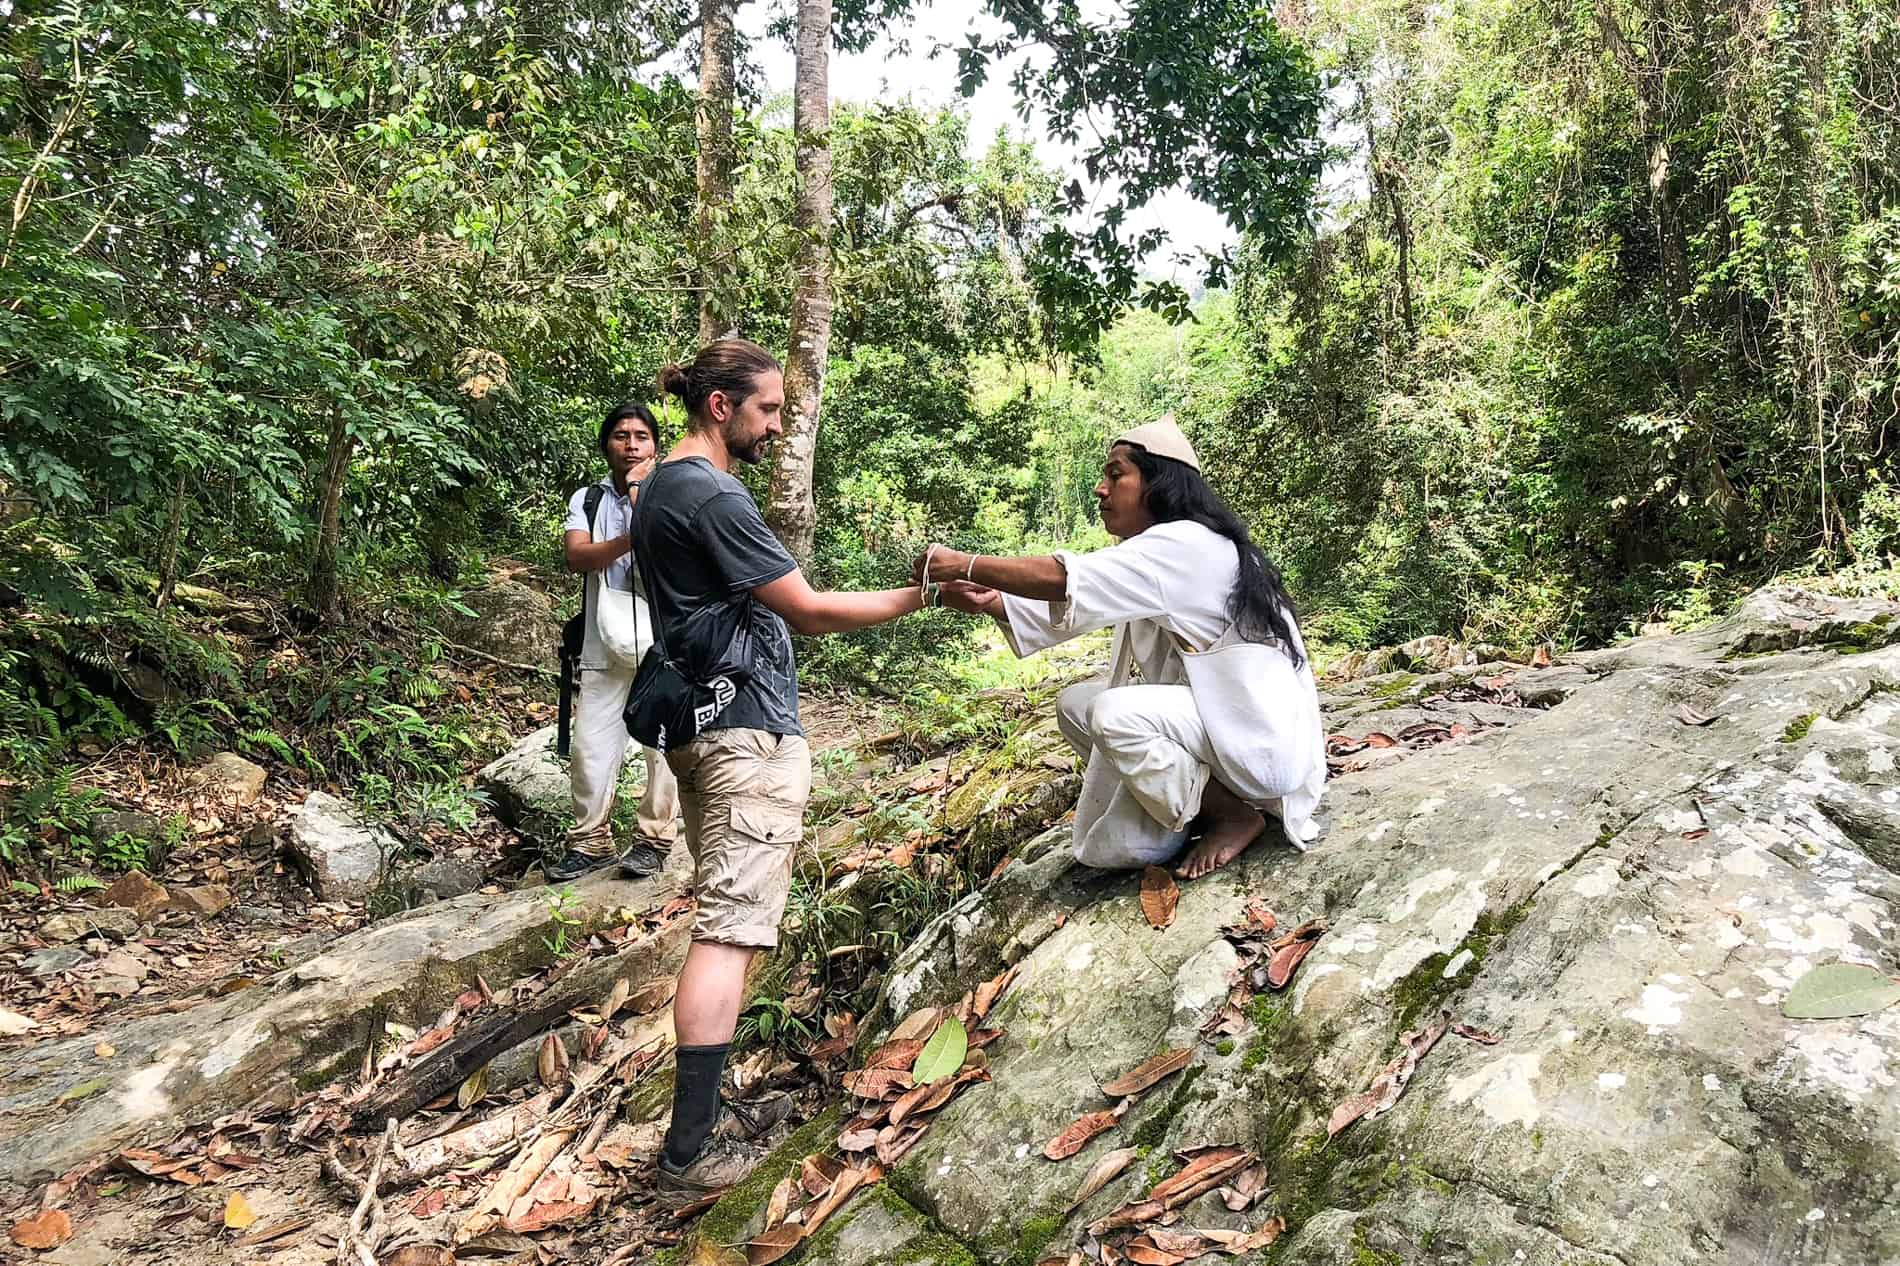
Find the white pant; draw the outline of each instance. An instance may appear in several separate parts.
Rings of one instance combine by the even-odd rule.
[[[1175,858],[1185,843],[1187,826],[1198,811],[1211,773],[1212,746],[1188,686],[1139,684],[1111,688],[1099,678],[1064,688],[1058,702],[1058,727],[1087,765],[1074,819],[1075,856],[1084,864],[1100,868],[1128,868],[1159,864]]]
[[[618,781],[629,740],[622,716],[638,667],[631,666],[582,670],[571,736],[571,790],[575,824],[568,834],[569,847],[597,855],[613,851],[611,817]],[[645,789],[637,810],[637,836],[666,845],[674,840],[679,807],[677,783],[661,752],[643,747],[646,771]]]

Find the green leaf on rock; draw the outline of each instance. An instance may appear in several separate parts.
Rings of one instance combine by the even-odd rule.
[[[913,1067],[912,1076],[917,1084],[922,1085],[953,1075],[960,1069],[967,1054],[968,1040],[965,1028],[955,1016],[945,1018],[924,1046]]]
[[[1872,1014],[1900,1000],[1900,986],[1878,969],[1858,964],[1836,962],[1815,967],[1795,982],[1781,1005],[1783,1017],[1795,1019],[1823,1019],[1851,1017]]]

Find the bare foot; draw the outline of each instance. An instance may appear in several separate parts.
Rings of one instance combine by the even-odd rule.
[[[1183,856],[1174,873],[1178,879],[1197,879],[1233,861],[1261,836],[1266,820],[1261,813],[1248,809],[1241,813],[1221,817],[1211,822],[1201,840]]]

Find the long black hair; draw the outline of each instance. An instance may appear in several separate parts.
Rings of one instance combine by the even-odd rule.
[[[1195,469],[1181,461],[1156,455],[1137,444],[1123,443],[1143,479],[1143,506],[1155,523],[1191,520],[1232,541],[1238,551],[1238,578],[1228,600],[1228,615],[1245,639],[1256,642],[1279,642],[1297,667],[1304,661],[1294,633],[1296,612],[1279,573],[1260,548],[1252,542],[1247,527]]]

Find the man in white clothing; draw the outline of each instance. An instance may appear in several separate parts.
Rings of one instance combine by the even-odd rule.
[[[657,872],[675,838],[678,800],[677,781],[661,753],[643,747],[647,783],[637,811],[636,836],[624,853],[613,846],[611,817],[618,782],[629,741],[622,715],[638,668],[638,657],[619,659],[598,628],[603,601],[626,601],[625,592],[637,590],[629,531],[640,482],[653,468],[657,457],[658,424],[645,405],[625,404],[607,413],[597,441],[611,473],[604,481],[574,492],[564,527],[566,561],[571,569],[585,574],[580,686],[572,740],[570,772],[575,824],[568,834],[568,854],[545,870],[550,882],[565,882],[618,860],[624,873],[635,876]],[[641,628],[645,628],[644,599],[635,592],[631,599]]]
[[[1262,835],[1271,812],[1290,843],[1301,848],[1318,833],[1313,818],[1325,780],[1323,736],[1314,680],[1284,586],[1241,522],[1203,480],[1192,445],[1169,417],[1124,432],[1111,445],[1095,493],[1104,526],[1121,543],[1090,553],[1002,559],[932,546],[918,566],[927,579],[983,587],[968,598],[999,621],[1014,652],[1024,656],[1096,629],[1115,628],[1109,677],[1069,686],[1060,698],[1058,724],[1087,766],[1075,816],[1076,855],[1087,864],[1111,869],[1178,861],[1176,874],[1194,879],[1234,860]]]

